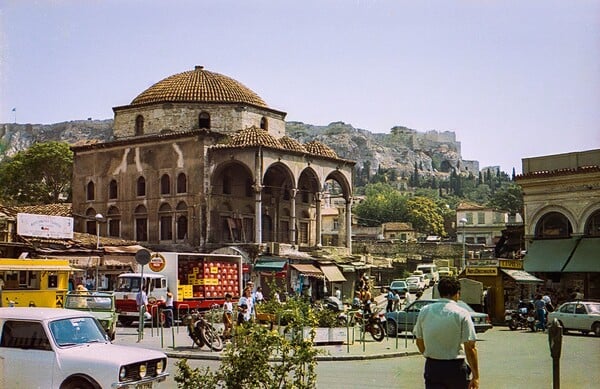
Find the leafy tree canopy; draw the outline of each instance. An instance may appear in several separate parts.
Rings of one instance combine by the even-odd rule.
[[[444,211],[440,208],[444,205],[437,203],[432,198],[418,196],[409,198],[406,203],[407,213],[408,219],[416,230],[427,234],[445,236],[444,221]]]
[[[35,144],[29,148],[0,163],[0,195],[4,201],[19,204],[44,204],[53,203],[70,199],[73,156],[68,144],[63,142],[46,142]]]
[[[503,183],[503,185],[498,189],[496,191],[489,201],[488,205],[496,208],[509,211],[512,215],[519,213],[523,214],[523,196],[521,187],[519,185],[512,183]]]
[[[359,224],[367,226],[378,226],[383,223],[394,221],[405,220],[406,214],[406,197],[390,185],[385,183],[368,184],[365,190],[365,200],[355,206],[353,211],[358,218]]]

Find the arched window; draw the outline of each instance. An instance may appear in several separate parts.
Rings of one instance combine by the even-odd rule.
[[[176,234],[177,240],[187,240],[188,228],[187,206],[185,202],[180,202],[176,208],[177,217],[176,228]]]
[[[260,128],[266,131],[268,131],[268,121],[266,117],[262,117],[260,123]]]
[[[246,180],[245,191],[246,197],[253,197],[254,195],[254,183],[252,179],[251,178],[247,178]]]
[[[169,204],[164,203],[159,209],[160,236],[161,241],[169,240],[173,240],[173,219],[172,210]]]
[[[97,234],[97,222],[95,218],[95,217],[97,213],[94,208],[89,208],[86,212],[86,231],[88,234],[95,235]]]
[[[148,241],[148,225],[147,212],[146,208],[142,205],[138,205],[135,209],[134,213],[135,225],[135,234],[136,240],[141,242]]]
[[[118,195],[118,190],[117,181],[113,179],[113,180],[110,181],[109,186],[109,199],[117,199]]]
[[[112,205],[107,212],[108,232],[108,236],[115,237],[120,237],[120,212],[118,208]]]
[[[566,238],[571,236],[572,232],[572,227],[567,217],[558,212],[551,212],[544,215],[538,222],[536,226],[535,237],[538,238]]]
[[[161,178],[161,194],[165,195],[166,194],[170,194],[170,178],[168,174],[164,174]]]
[[[86,199],[89,201],[93,201],[95,198],[95,186],[93,181],[89,181],[86,188]]]
[[[187,178],[185,174],[184,173],[180,173],[177,178],[177,193],[187,193]]]
[[[592,214],[586,222],[585,233],[586,236],[600,236],[600,209]]]
[[[142,176],[138,178],[136,188],[136,192],[137,196],[145,196],[146,194],[146,185],[145,178]]]
[[[144,133],[144,119],[142,115],[138,115],[136,118],[135,123],[135,134],[136,136],[143,135]]]
[[[210,129],[211,127],[211,123],[210,114],[207,112],[201,112],[199,115],[199,128]]]

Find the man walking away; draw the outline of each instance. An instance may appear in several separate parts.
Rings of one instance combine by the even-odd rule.
[[[454,278],[442,278],[437,285],[441,297],[440,301],[427,305],[420,311],[413,331],[418,349],[426,358],[424,373],[426,389],[450,388],[473,389],[479,388],[479,377],[478,358],[476,346],[476,332],[468,311],[461,307],[457,303],[460,293],[460,282]],[[473,377],[468,380],[471,372]],[[465,363],[465,355],[468,364]]]

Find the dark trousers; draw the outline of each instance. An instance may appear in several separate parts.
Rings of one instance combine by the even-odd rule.
[[[440,360],[429,358],[426,359],[424,374],[426,389],[467,389],[469,385],[470,380],[469,378],[471,370],[464,359],[446,360]]]
[[[393,305],[394,301],[392,300],[388,300],[386,308],[386,312],[392,312],[393,310]]]

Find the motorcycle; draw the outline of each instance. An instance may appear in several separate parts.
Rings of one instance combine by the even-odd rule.
[[[362,309],[358,310],[354,315],[350,316],[350,320],[349,325],[353,327],[356,322],[360,327],[361,332],[369,332],[374,340],[380,342],[385,338],[386,319],[384,314],[379,307],[374,310],[366,311]]]
[[[195,344],[202,348],[205,345],[214,351],[222,351],[224,347],[224,343],[222,338],[216,329],[206,319],[200,312],[192,312],[183,317],[183,324],[187,327],[188,334]]]
[[[514,331],[520,328],[524,329],[529,327],[529,323],[528,319],[529,317],[527,308],[523,307],[516,310],[505,310],[505,321],[510,330]]]

